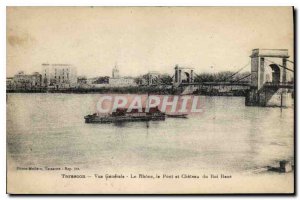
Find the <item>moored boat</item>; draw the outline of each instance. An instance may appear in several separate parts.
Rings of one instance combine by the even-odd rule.
[[[167,114],[166,113],[167,117],[172,118],[187,118],[187,115],[189,114]]]
[[[97,113],[91,114],[93,115],[88,115],[84,117],[85,121],[85,123],[112,123],[117,122],[115,123],[124,122],[145,121],[150,121],[165,120],[165,113],[161,112],[157,107],[152,107],[154,108],[150,108],[146,113],[146,109],[142,107],[142,113],[141,111],[140,113],[138,109],[133,109],[129,112],[128,109],[120,109],[120,108],[110,114],[104,115],[98,115]]]

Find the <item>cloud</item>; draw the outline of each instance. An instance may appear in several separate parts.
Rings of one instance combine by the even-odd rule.
[[[7,40],[8,44],[12,46],[13,47],[27,47],[31,45],[35,42],[34,38],[33,38],[28,34],[24,33],[26,34],[19,35],[15,34],[14,36],[14,34],[8,35]]]

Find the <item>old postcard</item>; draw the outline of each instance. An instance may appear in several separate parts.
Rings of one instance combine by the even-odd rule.
[[[7,7],[6,125],[7,129],[7,193],[12,194],[240,194],[294,194],[294,97],[294,56],[293,7]]]

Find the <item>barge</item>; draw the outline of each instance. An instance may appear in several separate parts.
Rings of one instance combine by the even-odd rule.
[[[166,115],[157,108],[159,107],[153,107],[152,109],[151,107],[147,113],[145,108],[142,108],[142,113],[141,111],[140,113],[138,109],[133,109],[129,112],[128,109],[122,108],[118,108],[116,111],[106,115],[100,115],[96,113],[92,114],[93,115],[88,115],[84,117],[85,121],[85,123],[119,123],[124,122],[145,121],[152,121],[165,120]]]

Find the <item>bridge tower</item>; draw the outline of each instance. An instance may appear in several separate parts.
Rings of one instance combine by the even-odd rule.
[[[180,89],[181,93],[185,95],[192,94],[197,88],[190,83],[194,83],[194,68],[186,67],[179,67],[177,64],[174,69],[175,69],[175,73],[173,81],[173,86],[176,88]]]
[[[291,95],[291,91],[288,89],[292,79],[293,79],[293,70],[290,70],[287,66],[288,50],[284,49],[253,49],[250,57],[251,59],[251,77],[250,90],[246,98],[246,105],[251,106],[281,106],[285,107],[290,105],[292,100]]]
[[[173,83],[174,86],[177,87],[183,83],[193,83],[194,81],[194,68],[180,67],[177,64],[174,69],[175,69],[175,73],[174,78],[175,76]]]

